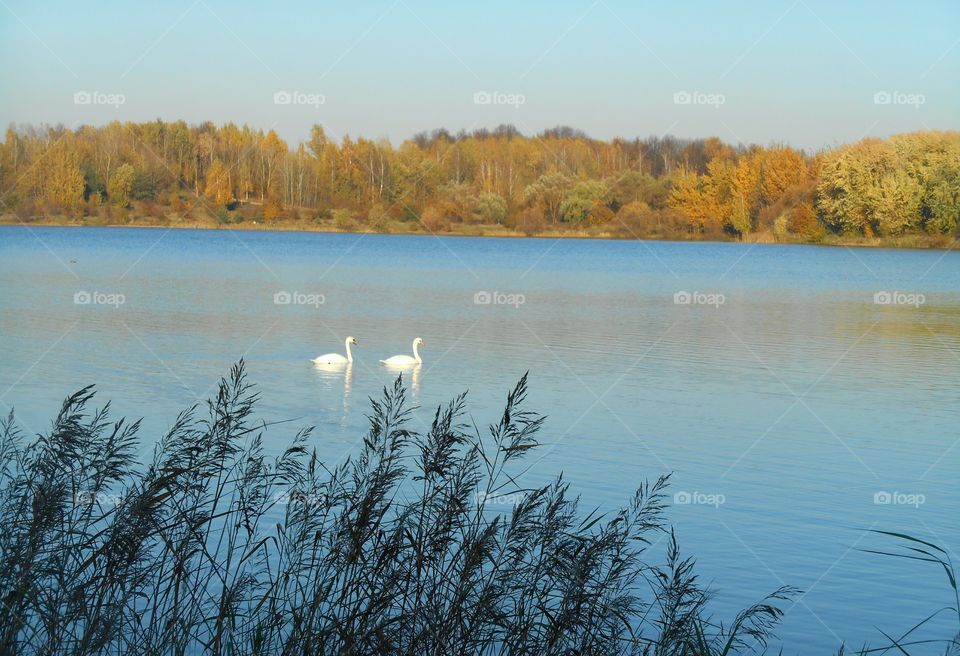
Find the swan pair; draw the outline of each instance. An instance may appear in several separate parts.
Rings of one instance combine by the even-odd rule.
[[[348,336],[345,341],[346,357],[338,353],[330,353],[319,356],[311,361],[316,364],[344,364],[353,362],[351,346],[359,346],[358,342],[353,336]],[[423,364],[417,348],[425,343],[419,336],[412,341],[413,357],[406,355],[397,355],[380,361],[383,365],[398,367]]]

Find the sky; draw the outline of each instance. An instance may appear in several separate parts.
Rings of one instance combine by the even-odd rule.
[[[587,0],[451,2],[424,0],[384,0],[349,2],[238,2],[191,0],[101,2],[0,0],[0,124],[102,125],[111,121],[173,120],[227,122],[274,130],[292,144],[308,139],[311,125],[321,124],[330,137],[386,138],[397,144],[420,131],[443,127],[455,132],[510,123],[528,135],[556,125],[571,125],[596,138],[664,136],[717,137],[732,143],[785,143],[812,151],[864,138],[925,129],[956,129],[960,120],[960,1],[915,2],[788,0],[737,2]]]

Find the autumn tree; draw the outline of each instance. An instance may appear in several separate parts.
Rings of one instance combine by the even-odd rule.
[[[233,196],[230,179],[230,173],[218,158],[213,160],[206,176],[205,196],[217,207],[226,207],[232,200]]]
[[[942,233],[954,231],[960,224],[960,161],[956,161],[953,165],[941,164],[932,172],[924,189],[922,203],[922,219],[925,225],[931,232]]]
[[[893,235],[914,231],[925,227],[934,232],[950,231],[957,225],[960,166],[960,133],[929,131],[895,136],[888,140],[866,139],[856,144],[842,147],[823,156],[817,187],[817,206],[827,224],[839,232]]]
[[[546,221],[550,223],[558,223],[561,219],[560,207],[571,184],[569,178],[561,173],[554,171],[541,175],[534,183],[527,186],[524,192],[524,197],[528,205],[538,206],[541,210]]]
[[[890,143],[875,139],[867,139],[851,146],[843,147],[825,157],[822,164],[817,192],[817,205],[827,224],[840,233],[874,234],[877,228],[874,212],[881,178],[893,172],[896,155]]]
[[[792,210],[789,217],[787,226],[790,233],[812,240],[818,240],[822,238],[824,234],[824,230],[817,218],[815,211],[810,203],[801,203]]]
[[[770,206],[778,202],[791,187],[804,184],[807,180],[807,166],[803,154],[789,147],[775,147],[760,151],[759,163],[759,201],[765,206]]]
[[[912,140],[918,142],[917,150],[921,150],[911,158],[921,170],[918,176],[922,185],[921,214],[920,223],[927,230],[934,233],[944,233],[954,231],[960,226],[960,133],[954,132],[943,133],[937,132],[909,135],[899,135],[900,139],[908,142]]]
[[[79,155],[71,138],[63,136],[49,146],[49,152],[42,153],[46,156],[39,163],[40,165],[28,170],[21,180],[21,188],[28,190],[30,195],[54,208],[72,213],[76,213],[80,211],[84,198],[85,181]]]
[[[275,179],[268,189],[263,205],[263,211],[264,217],[268,220],[276,220],[283,217],[285,213],[285,206],[283,202],[283,196],[282,187],[280,181]]]
[[[721,212],[716,202],[715,182],[711,177],[698,175],[692,172],[684,172],[675,180],[670,196],[670,207],[677,210],[689,219],[691,228],[696,232],[711,232],[717,229],[721,224]]]
[[[109,197],[112,203],[118,207],[124,208],[129,205],[136,175],[135,168],[126,162],[115,169],[109,181],[107,191]]]
[[[279,138],[272,128],[259,144],[259,149],[262,179],[261,184],[261,197],[265,198],[269,190],[282,192],[282,186],[277,178],[282,161],[288,150],[285,142]],[[282,198],[274,200],[282,205]]]
[[[681,139],[669,136],[601,141],[562,125],[528,137],[510,125],[453,133],[442,129],[416,135],[395,147],[387,140],[328,136],[320,126],[313,127],[307,140],[291,148],[274,132],[230,124],[155,121],[138,124],[115,121],[100,127],[27,126],[7,129],[0,151],[0,179],[4,184],[3,207],[27,217],[42,213],[93,213],[104,199],[154,217],[163,214],[162,205],[179,214],[203,195],[213,208],[239,207],[229,220],[278,219],[286,214],[329,217],[335,208],[350,211],[351,220],[382,230],[399,221],[423,222],[445,232],[455,222],[505,226],[532,233],[550,228],[629,236],[641,229],[660,236],[680,236],[692,233],[720,237],[771,231],[784,238],[817,239],[824,231],[860,235],[942,234],[956,231],[960,222],[960,139],[957,132],[924,131],[865,141],[811,155],[783,145],[733,147],[717,138]]]

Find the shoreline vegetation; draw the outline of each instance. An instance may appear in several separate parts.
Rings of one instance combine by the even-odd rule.
[[[484,237],[508,239],[587,239],[624,241],[638,238],[601,231],[546,231],[532,235],[500,226],[473,226],[458,230],[455,228],[443,233],[434,233],[407,223],[381,230],[339,229],[331,223],[309,222],[260,223],[255,221],[224,224],[212,217],[187,220],[175,217],[158,220],[154,217],[142,217],[128,216],[125,223],[103,222],[98,220],[76,219],[61,216],[36,218],[27,223],[15,215],[0,215],[0,226],[55,227],[106,227],[158,229],[263,231],[344,234],[374,234],[412,236],[464,237]],[[751,235],[741,239],[680,236],[647,236],[639,239],[647,241],[706,243],[739,243],[861,248],[885,248],[939,250],[953,250],[960,238],[941,235],[936,236],[918,234],[893,237],[861,237],[830,235],[816,241],[797,239],[777,239],[767,235]]]
[[[802,600],[802,592],[783,586],[732,617],[715,619],[708,604],[713,594],[698,578],[694,559],[682,554],[666,516],[669,474],[641,485],[623,508],[607,514],[585,510],[562,476],[542,488],[524,489],[516,482],[526,455],[537,448],[545,417],[525,409],[526,375],[508,395],[503,415],[483,433],[467,418],[464,394],[437,409],[426,432],[413,430],[412,410],[400,378],[372,404],[369,430],[349,460],[329,470],[310,447],[311,429],[297,431],[279,456],[268,456],[263,444],[276,444],[276,427],[255,417],[256,394],[239,362],[206,405],[183,411],[147,457],[140,455],[139,423],[109,418],[109,404],[94,411],[92,386],[67,397],[49,432],[26,444],[12,413],[0,425],[0,640],[0,652],[26,654],[204,653],[217,654],[627,654],[719,656],[764,653],[784,612]],[[872,530],[881,545],[860,551],[927,563],[946,572],[957,608],[941,608],[896,638],[883,631],[884,645],[839,654],[908,653],[915,647],[954,655],[960,637],[923,638],[923,626],[945,611],[960,617],[956,575],[946,549],[900,533]]]
[[[660,138],[596,140],[573,128],[559,127],[526,137],[510,125],[453,134],[443,129],[417,135],[396,147],[386,140],[329,139],[321,126],[314,126],[307,141],[291,147],[273,132],[229,124],[157,122],[112,123],[99,127],[10,127],[0,148],[0,224],[130,226],[478,236],[724,241],[951,249],[960,237],[960,131],[923,131],[872,139],[811,153],[781,145],[729,145],[714,137],[699,139]]]

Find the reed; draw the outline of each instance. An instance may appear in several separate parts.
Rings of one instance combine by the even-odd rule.
[[[242,361],[221,381],[214,399],[180,414],[147,458],[138,455],[139,422],[110,421],[109,405],[93,410],[94,390],[88,386],[66,399],[49,432],[27,443],[10,415],[0,429],[0,652],[24,654],[592,654],[713,655],[762,651],[783,613],[778,604],[797,592],[783,587],[723,624],[713,620],[706,609],[710,594],[698,581],[693,559],[683,556],[663,514],[667,476],[641,486],[626,506],[611,515],[584,511],[562,477],[543,487],[528,490],[518,485],[519,462],[537,445],[544,418],[525,409],[526,376],[509,393],[502,416],[482,432],[466,422],[463,394],[437,410],[427,433],[411,429],[412,410],[400,379],[371,405],[369,429],[353,458],[328,469],[308,447],[311,430],[296,431],[280,456],[267,457],[263,437],[282,428],[255,419],[256,391],[247,381]],[[492,500],[503,494],[516,495],[512,510],[498,512]],[[657,564],[650,546],[663,539],[667,545],[665,561]]]

